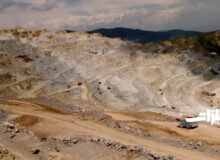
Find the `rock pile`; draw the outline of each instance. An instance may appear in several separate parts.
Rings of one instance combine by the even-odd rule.
[[[40,150],[38,149],[34,149],[30,152],[32,152],[32,154],[39,154],[40,152]]]
[[[62,150],[61,144],[65,145],[67,147],[71,147],[76,144],[80,142],[79,141],[83,139],[82,137],[78,137],[74,136],[75,137],[68,137],[63,139],[53,138],[55,137],[47,138],[41,138],[41,142],[46,142],[48,146],[49,145],[51,149],[52,147],[52,151],[61,152]]]
[[[101,138],[94,137],[90,139],[90,142],[95,143],[106,146],[107,147],[121,151],[125,151],[135,153],[142,155],[146,157],[146,160],[176,160],[176,158],[175,157],[171,155],[167,156],[162,156],[151,153],[152,152],[140,146],[131,146],[122,144],[118,142],[116,142],[109,140]]]
[[[203,91],[202,94],[204,95],[213,97],[216,96],[216,93],[210,93],[207,91]]]
[[[196,149],[201,150],[199,149],[204,149],[205,146],[203,142],[201,141],[196,141],[198,142],[194,141],[195,142],[191,141],[179,140],[162,140],[166,143],[171,143],[173,145],[178,145],[179,147],[183,147],[191,150]]]
[[[97,121],[101,122],[107,125],[108,127],[113,128],[119,129],[126,132],[136,135],[144,137],[149,136],[151,135],[145,131],[141,130],[142,129],[137,129],[133,128],[130,126],[125,122],[119,121],[115,121],[117,120],[112,119],[112,117],[108,115],[96,112],[95,114],[91,114],[93,115],[93,119]]]
[[[185,147],[189,149],[199,149],[203,148],[204,145],[203,144],[201,141],[197,142],[193,142],[179,141],[180,145],[183,147]]]
[[[69,147],[73,145],[74,144],[78,143],[78,138],[76,137],[72,137],[74,138],[67,137],[69,138],[65,138],[63,141],[63,143]]]
[[[144,137],[151,136],[151,134],[147,133],[147,132],[140,129],[136,129],[129,127],[131,126],[127,126],[121,129],[125,131],[126,131],[135,135],[141,136]]]
[[[220,148],[214,148],[213,147],[212,152],[216,152],[220,153]]]
[[[3,160],[18,160],[20,159],[13,154],[11,153],[6,149],[4,148],[0,148],[0,159]]]
[[[21,131],[20,130],[19,126],[15,123],[10,122],[6,122],[4,123],[5,129],[6,127],[5,133],[10,133],[11,134],[10,138],[14,138],[16,135],[17,134]]]

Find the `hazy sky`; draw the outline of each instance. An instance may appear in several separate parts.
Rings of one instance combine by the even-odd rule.
[[[137,28],[147,30],[158,30],[179,29],[203,31],[220,30],[220,0],[0,0],[0,29],[13,28],[17,26],[21,26],[30,29],[40,29],[44,28],[51,30],[69,29],[79,31],[86,30],[90,30],[98,28],[109,28],[118,27]]]

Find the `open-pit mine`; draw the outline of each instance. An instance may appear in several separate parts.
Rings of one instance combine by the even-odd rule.
[[[201,122],[197,128],[191,129],[178,127],[180,117],[185,115],[194,117],[208,109],[220,109],[220,59],[217,53],[200,53],[190,50],[186,50],[158,43],[144,45],[122,40],[118,38],[108,38],[96,33],[90,34],[83,32],[66,33],[65,31],[50,32],[46,30],[30,31],[20,28],[0,31],[0,159],[9,160],[141,160],[220,160],[220,130],[219,126]]]

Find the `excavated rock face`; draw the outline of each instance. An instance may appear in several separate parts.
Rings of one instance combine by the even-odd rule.
[[[219,96],[220,92],[219,72],[220,64],[217,56],[210,56],[194,53],[190,51],[183,51],[158,45],[142,45],[124,41],[117,39],[110,39],[97,34],[77,33],[50,33],[45,30],[39,31],[27,31],[23,29],[16,29],[14,30],[1,31],[0,38],[0,95],[10,97],[27,98],[41,96],[57,99],[69,104],[79,105],[85,108],[114,110],[133,111],[143,111],[148,110],[155,111],[159,111],[171,114],[194,114],[209,107],[220,107],[220,100]],[[213,97],[203,93],[212,93]]]

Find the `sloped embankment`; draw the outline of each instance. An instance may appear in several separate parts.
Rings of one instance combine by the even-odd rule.
[[[27,31],[23,29],[3,30],[0,35],[0,92],[1,96],[26,98],[42,96],[62,101],[68,104],[78,105],[84,108],[97,110],[128,111],[157,111],[177,116],[183,114],[195,114],[209,107],[220,108],[220,101],[219,96],[220,92],[219,71],[219,57],[214,55],[210,56],[159,45],[142,45],[116,39],[107,38],[97,34],[56,32],[52,33],[45,30],[39,31]]]

